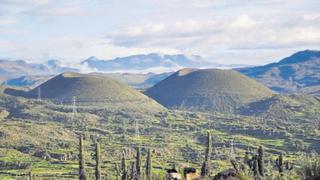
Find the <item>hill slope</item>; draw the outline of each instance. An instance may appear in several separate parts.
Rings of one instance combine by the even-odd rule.
[[[33,89],[20,95],[28,98],[38,98],[39,93],[42,99],[47,99],[65,103],[72,103],[75,96],[77,102],[84,104],[95,104],[100,103],[107,104],[111,106],[118,106],[116,105],[125,106],[129,106],[139,104],[141,104],[141,106],[137,105],[138,107],[142,108],[142,104],[151,108],[156,108],[163,109],[160,105],[143,94],[115,80],[106,77],[84,74],[74,73],[68,72],[59,75],[53,78]],[[6,90],[7,94],[15,95],[19,95],[17,92]]]
[[[272,92],[267,88],[253,80],[235,71],[231,70],[205,69],[206,70],[190,69],[184,69],[175,73],[146,91],[147,95],[153,98],[161,104],[167,107],[196,110],[212,110],[228,112],[233,111],[238,106],[264,98],[272,95]]]
[[[303,117],[307,115],[310,119],[310,120],[314,121],[319,119],[320,99],[315,96],[303,94],[293,94],[291,95],[276,95],[266,99],[248,104],[248,106],[242,107],[239,112],[240,114],[249,115],[270,117],[287,120],[288,119]]]
[[[296,53],[289,57],[285,58],[277,63],[267,64],[269,65],[254,67],[238,69],[240,70],[238,71],[250,77],[254,78],[265,85],[274,90],[282,93],[305,92],[312,94],[317,92],[320,88],[320,51],[305,50]]]

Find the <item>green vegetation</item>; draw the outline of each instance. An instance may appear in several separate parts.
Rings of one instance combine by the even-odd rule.
[[[197,168],[197,174],[210,178],[231,167],[237,171],[235,175],[240,179],[251,179],[262,177],[267,179],[307,177],[317,177],[317,170],[309,169],[317,164],[316,162],[301,164],[301,157],[314,151],[319,153],[320,125],[320,102],[318,98],[310,95],[273,95],[270,90],[256,82],[234,71],[224,70],[196,70],[184,69],[153,88],[166,87],[156,93],[170,92],[180,104],[176,110],[169,110],[137,91],[113,80],[92,75],[85,75],[74,73],[64,73],[24,94],[31,99],[0,94],[0,179],[25,178],[30,176],[34,178],[105,179],[135,179],[139,178],[152,179],[164,179],[167,169],[175,166],[179,172],[184,172],[185,167]],[[177,85],[177,91],[165,85],[167,80],[172,85]],[[190,96],[194,98],[189,101],[179,101]],[[189,109],[198,111],[185,111]]]
[[[78,178],[78,171],[79,133],[84,135],[83,144],[86,174],[88,179],[94,179],[96,172],[96,142],[100,142],[101,180],[107,176],[111,178],[130,176],[132,171],[132,163],[137,162],[135,149],[140,146],[141,172],[143,177],[151,169],[152,176],[164,177],[166,170],[175,163],[180,170],[187,166],[197,168],[199,173],[205,158],[207,133],[210,132],[212,139],[212,153],[209,159],[210,177],[223,170],[233,167],[230,161],[230,157],[234,157],[238,163],[242,161],[247,151],[252,157],[259,146],[263,146],[263,153],[265,176],[268,177],[270,172],[277,174],[276,160],[279,154],[283,154],[283,165],[288,160],[295,171],[284,171],[284,176],[299,176],[301,164],[300,159],[303,153],[320,150],[319,143],[319,133],[315,125],[315,112],[319,110],[317,104],[308,103],[308,114],[301,108],[296,108],[289,111],[292,115],[284,120],[278,116],[264,116],[264,114],[254,116],[234,114],[228,114],[213,112],[193,112],[173,110],[153,111],[149,112],[144,110],[124,110],[122,104],[114,103],[112,108],[108,105],[103,106],[83,105],[77,108],[77,113],[73,113],[72,105],[64,105],[45,100],[41,101],[16,97],[0,95],[0,107],[10,114],[1,120],[0,133],[0,161],[5,168],[0,169],[0,179],[27,176],[30,171],[33,177],[61,177]],[[147,149],[152,149],[152,167],[144,168],[150,153]],[[257,167],[261,166],[261,160],[258,155]],[[294,102],[293,106],[301,106]],[[302,102],[297,97],[296,102]]]

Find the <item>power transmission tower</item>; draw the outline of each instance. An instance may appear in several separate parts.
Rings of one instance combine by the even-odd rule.
[[[230,156],[233,161],[235,158],[234,144],[234,139],[231,139],[230,144]]]
[[[72,116],[71,120],[73,121],[75,116],[76,116],[77,112],[76,97],[74,96],[73,96],[72,112]]]
[[[135,116],[134,122],[135,120],[135,137],[139,137],[139,123],[136,117]]]
[[[41,101],[41,88],[39,87],[37,88],[38,94],[38,98],[37,96],[38,101],[42,102]]]

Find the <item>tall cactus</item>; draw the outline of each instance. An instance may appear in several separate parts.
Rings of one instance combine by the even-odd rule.
[[[84,154],[83,139],[83,135],[80,135],[79,138],[79,180],[87,180],[86,172],[85,171],[85,163]]]
[[[247,151],[245,152],[244,163],[246,166],[247,164],[249,168],[252,169],[252,162],[250,157],[250,153]]]
[[[28,176],[28,180],[33,180],[33,176],[31,171],[29,171]]]
[[[260,177],[259,169],[258,164],[258,157],[256,154],[254,157],[253,155],[252,161],[253,165],[252,163],[253,167],[252,165],[252,170],[254,174],[254,175],[256,178]]]
[[[100,146],[99,142],[96,142],[96,163],[95,172],[95,176],[96,180],[100,180],[101,178],[101,161],[100,157],[101,159],[100,150]]]
[[[140,179],[141,175],[141,152],[139,147],[136,148],[136,154],[137,152],[136,157],[136,171],[138,179]]]
[[[283,174],[284,169],[283,168],[283,157],[282,153],[281,153],[276,161],[276,165],[278,169],[280,175],[282,176]]]
[[[131,162],[131,168],[130,179],[132,180],[136,180],[137,179],[136,170],[136,163],[135,162]]]
[[[258,164],[259,172],[262,177],[264,177],[264,151],[261,145],[258,150]]]
[[[152,159],[151,155],[151,151],[149,147],[148,152],[146,163],[146,172],[147,180],[151,180],[151,176],[152,162],[151,157]]]
[[[210,172],[210,162],[212,150],[212,140],[210,132],[208,132],[207,135],[207,146],[205,156],[205,160],[202,166],[201,171],[201,176],[204,177],[209,175],[210,174],[209,170]]]
[[[122,175],[121,178],[122,180],[126,180],[127,175],[126,164],[125,156],[125,152],[123,150],[122,154],[121,165],[121,171]]]

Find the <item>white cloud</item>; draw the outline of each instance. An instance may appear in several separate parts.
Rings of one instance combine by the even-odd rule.
[[[239,51],[249,49],[253,50],[272,49],[296,49],[300,48],[302,49],[315,46],[320,42],[320,28],[316,22],[318,16],[298,17],[296,22],[290,22],[293,20],[281,19],[256,19],[246,14],[241,15],[222,21],[213,20],[200,21],[190,19],[176,21],[178,22],[162,24],[162,28],[157,31],[151,31],[152,24],[131,27],[107,36],[115,45],[127,47],[159,47],[174,48],[181,52],[205,55],[209,57],[214,55],[218,50],[235,50]],[[139,33],[134,33],[133,29],[139,29]],[[155,22],[154,26],[158,25]]]
[[[256,25],[256,22],[249,17],[250,16],[244,15],[242,15],[238,17],[230,23],[231,28],[236,28],[247,29],[251,28]]]
[[[108,43],[101,38],[75,37],[53,37],[44,41],[37,41],[27,42],[19,44],[13,42],[7,41],[0,41],[0,57],[4,58],[25,59],[32,61],[41,61],[49,59],[58,59],[62,60],[66,62],[78,62],[83,60],[93,55],[101,59],[110,59],[117,56],[121,56],[124,54],[131,55],[138,54],[146,52],[164,52],[170,54],[174,54],[178,52],[173,49],[167,48],[134,48],[118,47]]]
[[[250,0],[246,1],[236,0],[163,0],[159,1],[149,0],[116,1],[68,0],[0,0],[0,56],[36,59],[55,58],[70,60],[79,60],[89,56],[97,56],[101,58],[112,58],[116,56],[124,56],[133,54],[154,52],[198,54],[204,57],[212,58],[214,61],[236,63],[259,63],[266,59],[271,59],[278,54],[279,58],[285,53],[310,48],[319,49],[320,15],[319,11],[320,5],[319,0],[266,0],[262,1]]]
[[[1,19],[0,17],[0,26],[3,25],[12,25],[16,23],[17,21],[14,19]]]
[[[29,11],[24,12],[24,13],[35,16],[49,16],[47,17],[54,16],[86,16],[90,14],[82,9],[83,8],[72,6],[65,6],[63,7],[52,7],[46,8],[40,7],[36,9],[33,9]]]

